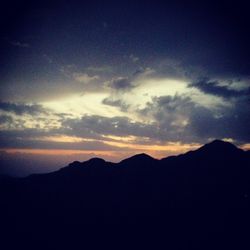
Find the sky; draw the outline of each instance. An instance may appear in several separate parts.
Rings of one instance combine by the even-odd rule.
[[[32,173],[53,171],[75,160],[83,161],[93,157],[99,157],[116,162],[135,154],[144,152],[156,158],[179,154],[194,149],[214,139],[222,139],[233,143],[244,149],[250,149],[250,49],[248,7],[246,1],[202,1],[196,2],[172,1],[99,1],[90,1],[5,1],[1,7],[0,64],[0,173],[22,176]]]

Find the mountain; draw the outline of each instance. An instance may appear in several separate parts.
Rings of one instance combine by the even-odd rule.
[[[155,162],[153,161],[157,160],[148,155],[144,153],[140,153],[142,154],[138,154],[126,159],[121,161],[120,163],[123,164],[137,164],[137,163],[139,164],[144,163],[146,164],[150,162]]]
[[[188,152],[182,155],[169,157],[157,160],[145,154],[136,155],[117,163],[111,163],[99,158],[94,158],[84,162],[74,162],[56,172],[32,175],[25,178],[0,178],[1,216],[1,226],[4,230],[2,237],[11,249],[29,249],[98,249],[102,248],[117,249],[141,249],[145,248],[162,249],[249,249],[248,235],[249,231],[250,188],[250,154],[238,148],[230,143],[216,140],[194,151]]]

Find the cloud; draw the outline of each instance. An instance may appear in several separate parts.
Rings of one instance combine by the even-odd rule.
[[[121,99],[117,99],[109,97],[104,99],[103,99],[102,103],[106,105],[112,106],[114,107],[118,107],[121,111],[126,112],[130,106],[129,104],[124,103]]]
[[[250,139],[250,117],[249,110],[245,107],[250,101],[249,99],[236,101],[233,106],[221,106],[214,109],[209,108],[196,103],[189,97],[185,95],[177,95],[173,96],[169,96],[153,97],[151,101],[146,104],[145,108],[136,110],[137,115],[141,118],[141,122],[132,120],[126,117],[117,116],[113,118],[94,115],[86,115],[78,119],[66,119],[62,124],[62,132],[71,136],[84,137],[89,137],[102,140],[104,135],[123,136],[135,136],[139,138],[148,138],[152,143],[161,142],[173,142],[180,141],[184,143],[203,143],[208,141],[212,138],[231,138],[239,142],[248,142]],[[114,105],[122,105],[118,100]]]
[[[69,114],[59,114],[50,110],[44,109],[41,105],[33,104],[20,104],[16,103],[0,102],[0,110],[11,113],[11,117],[8,113],[0,116],[0,123],[2,126],[2,131],[0,131],[0,147],[5,148],[9,148],[13,147],[22,148],[64,149],[85,150],[118,150],[114,147],[112,148],[106,144],[107,136],[127,137],[132,136],[136,137],[135,142],[127,142],[130,143],[141,143],[146,140],[153,144],[168,142],[197,143],[203,143],[214,138],[231,138],[236,141],[246,143],[250,140],[250,116],[248,107],[250,100],[247,96],[231,100],[231,105],[225,106],[206,107],[201,104],[197,103],[188,96],[176,94],[177,95],[156,96],[146,103],[144,107],[139,109],[133,110],[133,115],[136,119],[136,121],[124,116],[107,117],[99,115],[84,115],[79,118],[70,117]],[[103,104],[117,107],[126,112],[130,111],[130,106],[116,95],[102,99]],[[40,138],[55,136],[65,136],[72,136],[84,139],[91,139],[92,142],[83,141],[79,142],[55,142]],[[56,121],[55,125],[51,124]],[[27,114],[31,116],[25,116]]]
[[[30,46],[30,44],[17,41],[10,41],[10,44],[16,47],[25,48],[29,48]]]
[[[133,74],[134,77],[145,78],[149,76],[151,76],[157,72],[153,69],[149,67],[145,68],[140,67],[142,68],[137,69]]]
[[[135,87],[136,87],[134,83],[127,77],[118,77],[114,79],[109,82],[108,81],[108,86],[118,91],[128,91],[134,88]]]
[[[154,97],[148,102],[144,108],[136,111],[138,118],[141,117],[141,121],[136,121],[124,116],[106,117],[98,115],[84,115],[80,118],[70,118],[66,115],[61,114],[59,127],[55,128],[50,127],[38,128],[40,127],[29,128],[24,126],[0,131],[0,148],[38,149],[55,150],[74,150],[113,151],[128,150],[126,145],[133,144],[141,145],[150,143],[152,145],[163,144],[169,142],[194,143],[203,143],[215,138],[230,138],[239,143],[247,143],[250,139],[250,118],[249,111],[246,107],[250,103],[250,99],[244,99],[236,100],[232,106],[224,107],[217,107],[215,111],[196,103],[189,97],[185,95],[176,95],[174,96],[166,96]],[[127,141],[123,146],[119,147],[119,139],[115,139],[117,144],[110,144],[106,143],[112,139],[112,136],[119,138],[133,137],[133,141]],[[48,138],[62,136],[77,137],[77,141],[58,141]],[[12,118],[5,116],[0,116],[0,123],[12,123]],[[110,104],[120,106],[124,105],[117,100]]]
[[[113,71],[113,68],[110,66],[103,65],[105,66],[96,67],[92,66],[89,67],[88,66],[86,70],[91,72],[104,73],[109,73]]]
[[[139,61],[139,57],[136,56],[132,54],[131,53],[129,57],[132,62],[135,63]]]
[[[98,72],[100,73],[101,72],[101,68],[96,69],[98,70],[95,70],[96,68],[87,68],[87,71],[90,71],[90,73],[85,72],[81,72],[75,64],[69,64],[67,65],[61,66],[59,70],[64,76],[75,81],[88,84],[89,83],[96,80],[100,79],[100,76],[96,74],[92,74]],[[99,72],[98,69],[100,70]]]
[[[198,89],[202,92],[206,94],[209,94],[225,98],[242,97],[240,96],[249,95],[250,93],[250,88],[242,90],[238,90],[230,88],[227,86],[223,86],[219,83],[221,82],[209,80],[208,78],[203,78],[196,82],[189,84],[188,87],[194,87]]]
[[[248,142],[250,139],[250,110],[246,107],[250,104],[250,99],[248,98],[246,99],[240,99],[234,102],[234,105],[231,107],[221,109],[219,113],[215,115],[212,111],[200,107],[196,107],[194,111],[190,113],[190,134],[194,133],[197,136],[201,138],[231,138],[239,142]]]
[[[41,106],[42,105],[32,104],[25,104],[6,102],[0,102],[0,110],[7,112],[9,112],[13,113],[17,115],[29,114],[30,115],[38,115],[42,113],[47,113],[46,109]]]
[[[158,129],[157,139],[160,140],[175,141],[192,142],[192,136],[194,135],[189,134],[186,128],[189,121],[189,113],[195,108],[195,104],[192,101],[190,97],[175,95],[176,96],[171,96],[167,95],[169,96],[153,97],[151,101],[147,103],[145,108],[137,110],[138,114],[143,118],[149,119],[155,122],[156,126],[155,129]]]
[[[188,142],[200,142],[204,143],[212,138],[231,138],[239,142],[246,142],[250,140],[250,113],[248,108],[246,108],[250,102],[249,98],[237,100],[233,105],[227,107],[221,106],[215,109],[210,109],[194,102],[189,97],[176,95],[177,96],[170,96],[154,97],[151,102],[149,102],[145,108],[137,111],[144,117],[150,117],[157,123],[159,131],[160,138],[164,140]]]
[[[143,80],[147,79],[154,74],[156,74],[156,72],[155,70],[148,67],[146,68],[142,68],[142,67],[138,69],[131,75],[126,77],[118,77],[114,78],[106,83],[106,85],[112,89],[117,91],[121,93],[127,92],[139,86],[143,81]]]
[[[0,125],[6,124],[7,123],[8,124],[13,122],[13,118],[11,116],[5,115],[0,115]]]
[[[1,139],[0,144],[0,148],[19,149],[31,149],[60,150],[74,150],[97,151],[116,151],[120,150],[119,148],[105,144],[105,142],[99,140],[95,140],[87,141],[89,140],[75,141],[70,142],[66,141],[54,141],[49,139],[52,132],[44,132],[45,136],[47,133],[47,136],[36,137],[28,136],[23,136],[28,132],[23,130],[23,134],[18,131],[13,131],[5,135],[4,133],[0,133],[0,137]],[[22,137],[18,136],[21,135]],[[39,130],[38,133],[39,135]]]
[[[93,138],[102,138],[101,135],[129,136],[131,135],[138,136],[149,137],[153,137],[154,131],[153,126],[149,124],[139,123],[141,122],[136,122],[126,117],[121,116],[111,117],[113,118],[94,115],[88,115],[83,117],[80,119],[68,119],[64,121],[62,125],[65,132],[75,136],[82,137],[87,137],[91,136]]]
[[[96,75],[91,76],[86,73],[80,73],[75,72],[72,76],[74,80],[82,83],[86,83],[86,84],[99,79],[99,77],[100,76]]]

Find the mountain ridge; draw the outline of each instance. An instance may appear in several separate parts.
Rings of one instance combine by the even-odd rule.
[[[124,159],[117,163],[109,162],[108,162],[101,158],[92,158],[86,161],[82,162],[74,162],[69,164],[66,168],[78,165],[80,167],[89,167],[94,165],[88,163],[98,163],[96,164],[100,166],[103,164],[109,163],[113,166],[117,166],[132,163],[132,164],[139,163],[148,163],[152,164],[158,162],[162,162],[170,160],[174,160],[180,158],[182,158],[188,156],[193,157],[194,155],[198,155],[202,158],[204,153],[220,155],[222,158],[228,153],[230,157],[234,156],[236,154],[246,154],[244,155],[250,154],[245,151],[237,147],[233,144],[229,142],[221,140],[216,139],[202,146],[195,150],[189,151],[185,153],[177,155],[170,156],[160,159],[156,159],[149,155],[144,153],[137,154],[130,157]],[[201,156],[199,155],[201,152]]]
[[[224,142],[216,142],[181,155],[169,157],[158,160],[144,154],[135,155],[118,163],[111,163],[99,158],[91,159],[85,162],[73,162],[66,167],[54,172],[46,174],[34,175],[24,178],[8,178],[0,181],[1,212],[0,219],[8,243],[18,244],[14,249],[18,249],[21,239],[28,239],[32,245],[31,249],[36,249],[41,243],[48,244],[42,248],[47,249],[54,245],[54,249],[72,249],[72,244],[76,243],[82,249],[101,249],[107,243],[111,245],[110,249],[136,249],[149,248],[156,249],[226,249],[250,249],[240,247],[239,243],[247,245],[249,232],[244,230],[250,223],[249,213],[250,205],[250,158],[248,153]]]
[[[245,151],[237,147],[233,144],[229,142],[221,140],[216,139],[202,146],[195,150],[192,150],[182,154],[177,155],[173,155],[159,159],[159,160],[145,153],[136,154],[130,157],[124,159],[117,163],[109,162],[110,163],[117,165],[123,163],[131,161],[160,161],[170,158],[174,158],[186,155],[187,154],[200,152],[205,151],[210,151],[210,153],[213,153],[217,151],[218,153],[233,152],[231,151],[238,152],[245,152],[247,153],[249,151]],[[83,162],[74,162],[70,163],[67,167],[78,165],[85,166],[88,164],[86,163],[94,162],[98,162],[99,164],[104,163],[108,163],[108,162],[101,158],[99,158],[95,157]],[[216,150],[221,150],[219,151]]]
[[[87,160],[82,162],[80,161],[76,161],[72,162],[65,166],[57,170],[46,173],[41,173],[31,174],[25,177],[13,177],[14,178],[26,178],[30,176],[41,176],[55,173],[60,172],[64,172],[72,170],[72,169],[79,170],[82,168],[85,169],[90,167],[94,167],[95,169],[105,167],[115,167],[123,165],[141,164],[143,163],[147,165],[159,164],[164,164],[168,162],[179,160],[183,158],[192,158],[190,159],[197,158],[195,159],[207,157],[211,154],[210,161],[214,158],[216,160],[225,158],[225,155],[230,158],[234,157],[237,154],[243,154],[247,156],[245,157],[250,157],[250,150],[245,151],[237,147],[233,144],[229,142],[217,139],[207,143],[196,149],[177,155],[168,156],[160,159],[153,158],[153,157],[145,153],[137,154],[124,159],[117,163],[108,161],[104,159],[97,157],[91,158]],[[7,177],[12,179],[12,175]]]

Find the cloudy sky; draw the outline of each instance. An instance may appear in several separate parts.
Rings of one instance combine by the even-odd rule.
[[[144,152],[158,158],[181,153],[193,149],[216,138],[230,141],[245,149],[250,149],[250,84],[249,15],[247,6],[242,0],[233,3],[217,1],[217,3],[201,1],[197,4],[169,1],[95,1],[53,1],[53,3],[44,1],[19,1],[15,4],[9,1],[1,7],[0,62],[0,151],[1,172],[19,175],[35,172],[44,172],[54,170],[74,160],[85,160],[94,156],[102,157],[107,160],[118,161],[133,154]]]

